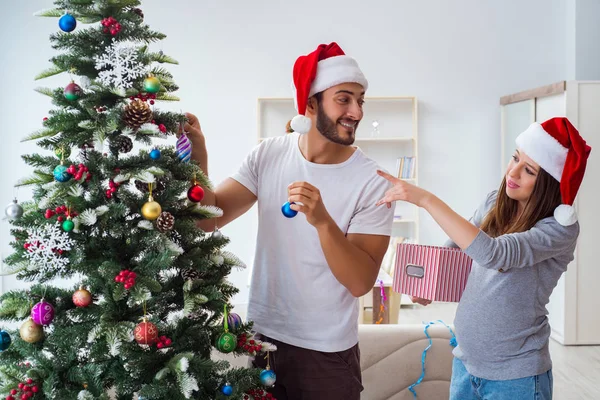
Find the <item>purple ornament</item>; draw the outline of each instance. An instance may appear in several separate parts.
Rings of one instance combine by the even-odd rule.
[[[52,305],[46,301],[42,300],[33,307],[31,311],[31,317],[34,323],[38,325],[49,325],[52,321],[54,317],[54,309]]]
[[[192,144],[189,138],[188,138],[184,132],[179,138],[176,143],[176,151],[179,158],[181,162],[189,162],[191,157]]]
[[[227,321],[229,329],[236,330],[240,327],[242,323],[242,319],[241,318],[238,314],[234,313],[230,313],[229,315],[228,313]]]

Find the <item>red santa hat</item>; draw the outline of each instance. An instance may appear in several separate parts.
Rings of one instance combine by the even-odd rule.
[[[554,216],[561,225],[566,226],[574,224],[577,220],[576,212],[572,206],[584,176],[587,162],[591,149],[568,119],[563,117],[554,117],[540,124],[534,123],[516,138],[516,145],[521,149],[543,169],[553,177],[560,182],[560,190],[563,203],[555,209]]]
[[[300,133],[307,133],[311,126],[311,120],[305,116],[307,102],[310,97],[331,87],[344,83],[357,83],[363,86],[365,92],[368,87],[368,83],[355,60],[351,57],[346,55],[337,43],[333,42],[327,45],[323,44],[319,45],[316,50],[306,55],[301,56],[296,60],[293,70],[293,83],[295,107],[298,113],[292,120],[290,125],[293,130]]]

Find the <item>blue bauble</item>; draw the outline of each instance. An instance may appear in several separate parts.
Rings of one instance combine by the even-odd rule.
[[[8,349],[11,344],[11,338],[9,334],[5,331],[0,331],[0,351],[3,351]]]
[[[274,385],[276,380],[276,375],[272,370],[268,369],[261,371],[260,378],[260,380],[262,384],[268,387],[270,387]]]
[[[67,172],[67,167],[63,165],[59,165],[54,169],[53,173],[55,180],[59,182],[65,182],[69,181],[72,177],[72,175]]]
[[[233,387],[228,383],[221,388],[221,392],[226,396],[231,396],[233,392]]]
[[[73,31],[76,27],[77,22],[76,21],[75,17],[69,14],[64,14],[59,20],[59,25],[60,29],[66,32],[70,32]]]
[[[281,209],[284,216],[288,218],[292,218],[296,216],[298,212],[290,208],[290,205],[295,203],[286,202],[282,207]]]
[[[161,155],[161,153],[159,149],[153,149],[150,153],[149,155],[151,159],[156,160],[160,159]]]

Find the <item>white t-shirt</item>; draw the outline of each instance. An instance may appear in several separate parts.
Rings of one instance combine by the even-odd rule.
[[[286,218],[280,209],[288,199],[287,186],[295,181],[306,181],[319,189],[327,211],[344,233],[391,235],[394,209],[375,205],[391,185],[375,173],[379,166],[358,148],[347,160],[339,164],[316,164],[305,159],[299,148],[299,134],[293,133],[262,141],[249,155],[233,178],[257,196],[259,222],[248,309],[248,319],[253,321],[255,330],[274,339],[299,347],[326,352],[344,351],[358,343],[358,300],[335,277],[328,266],[315,228],[307,222],[305,215],[299,212],[294,218]]]

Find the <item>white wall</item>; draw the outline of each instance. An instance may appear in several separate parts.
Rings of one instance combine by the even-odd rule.
[[[209,146],[209,168],[212,179],[217,183],[234,171],[256,142],[256,97],[290,96],[291,69],[296,56],[312,51],[320,43],[337,41],[346,52],[358,60],[370,82],[369,96],[415,95],[419,97],[420,184],[438,195],[464,216],[469,216],[486,193],[498,186],[499,144],[499,96],[565,79],[566,31],[556,28],[564,25],[566,0],[515,0],[493,1],[465,0],[432,0],[426,1],[392,0],[369,2],[352,0],[283,2],[273,0],[208,2],[173,0],[146,0],[143,7],[147,23],[169,36],[166,40],[153,46],[178,59],[181,65],[169,67],[181,87],[179,94],[183,101],[169,108],[195,112],[200,118]],[[32,0],[25,2],[12,2],[4,7],[4,22],[0,26],[0,48],[4,94],[0,99],[2,117],[2,167],[0,204],[8,204],[12,195],[12,183],[30,172],[17,155],[35,150],[33,144],[18,143],[21,137],[38,128],[50,105],[44,97],[31,90],[39,84],[32,81],[33,76],[48,65],[46,61],[53,53],[47,40],[48,35],[56,30],[56,20],[31,17],[34,11],[51,6],[51,1]],[[257,224],[254,210],[223,230],[233,241],[228,248],[251,265]],[[444,241],[444,233],[424,214],[421,241],[436,244]],[[247,302],[247,272],[235,272],[230,278],[241,290],[235,301]],[[0,228],[3,254],[8,252],[8,226],[4,221]],[[40,84],[64,86],[69,78],[61,77]],[[15,286],[11,277],[5,280],[5,289]],[[21,190],[19,197],[23,201],[28,195]]]
[[[600,79],[600,54],[598,51],[598,42],[600,42],[600,25],[598,21],[600,17],[600,2],[596,0],[568,0],[567,5],[567,30],[567,45],[568,57],[567,74],[569,79],[586,80],[596,80]]]

